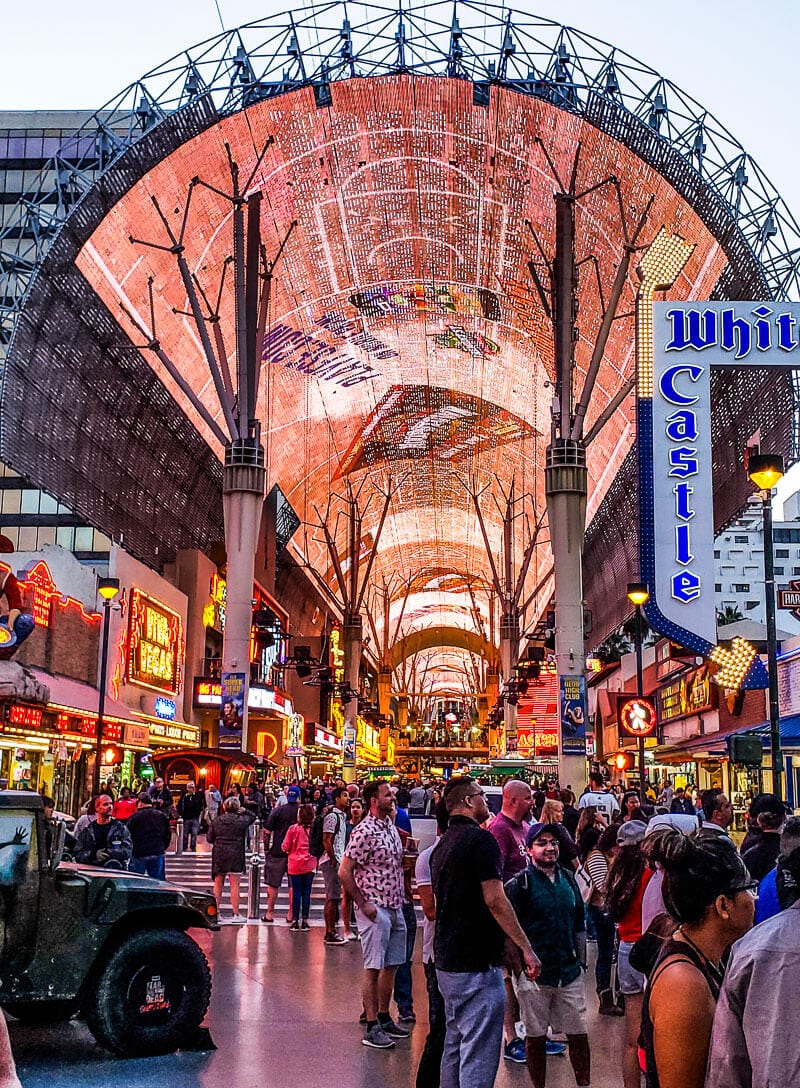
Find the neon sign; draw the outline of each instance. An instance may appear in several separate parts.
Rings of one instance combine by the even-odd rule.
[[[181,663],[184,646],[182,621],[179,615],[161,603],[147,596],[137,589],[132,589],[130,597],[130,616],[128,642],[128,680],[145,687],[177,695],[181,689]]]

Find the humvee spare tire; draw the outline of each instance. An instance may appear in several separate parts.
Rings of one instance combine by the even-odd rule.
[[[95,977],[95,984],[86,996],[82,1010],[90,1030],[100,1044],[117,1055],[129,1057],[163,1054],[193,1043],[209,1004],[211,988],[211,975],[206,957],[196,943],[182,931],[171,929],[147,929],[131,933],[106,954]]]
[[[25,1023],[35,1025],[46,1025],[71,1019],[79,1009],[79,1003],[75,1000],[45,1000],[41,1001],[10,1001],[3,1004],[3,1009],[17,1019]]]

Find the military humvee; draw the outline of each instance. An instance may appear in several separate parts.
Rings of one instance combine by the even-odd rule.
[[[31,1023],[50,1023],[80,1014],[99,1043],[121,1057],[161,1054],[195,1044],[210,999],[211,977],[205,954],[185,932],[191,928],[218,929],[217,910],[213,895],[185,891],[176,886],[123,871],[113,871],[63,861],[65,825],[47,821],[38,794],[0,790],[0,1005],[16,1018]]]

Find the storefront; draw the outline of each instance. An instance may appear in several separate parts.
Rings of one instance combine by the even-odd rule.
[[[302,716],[295,715],[291,699],[286,694],[271,687],[253,684],[248,689],[248,734],[246,746],[250,753],[278,772],[282,767],[284,772],[294,774],[296,754],[287,755],[287,747],[295,753],[300,745],[291,743],[291,738],[296,737],[298,721],[302,726]],[[205,724],[199,727],[213,735],[216,731],[216,723],[221,711],[222,686],[220,681],[196,678],[193,687],[193,707],[202,714]]]
[[[341,774],[343,743],[342,738],[329,730],[322,728],[314,723],[308,723],[306,730],[306,736],[304,766],[305,774],[312,779],[331,777]]]
[[[98,694],[96,690],[62,677],[51,677],[37,670],[37,678],[50,687],[51,697],[46,707],[13,702],[5,707],[0,735],[0,782],[4,788],[40,791],[55,798],[57,810],[75,815],[88,796],[95,758],[97,718],[96,710]],[[104,714],[101,779],[115,786],[134,785],[143,778],[142,769],[149,766],[150,749],[147,731],[132,721],[127,708],[110,699]]]

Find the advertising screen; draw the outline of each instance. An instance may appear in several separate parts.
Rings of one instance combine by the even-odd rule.
[[[373,571],[375,580],[410,579],[424,569],[467,580],[489,569],[469,487],[481,491],[491,547],[501,544],[502,487],[512,479],[539,512],[544,511],[543,466],[551,431],[554,374],[551,320],[530,270],[547,283],[545,259],[554,252],[554,168],[567,177],[580,143],[576,190],[592,190],[576,204],[579,322],[575,351],[576,392],[580,390],[627,232],[653,199],[642,240],[647,243],[662,225],[697,243],[678,288],[683,297],[709,297],[728,259],[700,219],[655,170],[577,115],[538,98],[493,86],[488,108],[474,103],[469,81],[397,75],[333,83],[331,106],[317,109],[311,87],[267,99],[227,117],[164,157],[111,208],[79,254],[78,266],[127,336],[142,344],[142,330],[158,342],[220,424],[224,421],[173,253],[130,241],[168,242],[152,198],[179,231],[191,182],[196,176],[183,239],[185,258],[209,300],[218,300],[220,343],[233,370],[235,337],[232,276],[219,288],[232,247],[227,146],[253,191],[261,191],[261,228],[265,254],[274,257],[291,224],[296,223],[276,270],[264,339],[257,409],[267,443],[269,471],[301,519],[311,526],[345,482],[395,491]],[[629,405],[623,402],[588,449],[591,519],[634,439]],[[632,318],[615,320],[587,412],[588,430],[634,369]],[[143,354],[183,411],[220,455],[219,442],[153,353]],[[330,567],[321,532],[296,533],[288,547],[321,572]],[[526,597],[551,563],[545,531],[529,571]],[[377,532],[379,495],[364,517],[363,536]],[[636,283],[632,272],[618,314],[631,315]],[[444,591],[424,589],[422,605],[440,606]],[[524,550],[525,519],[516,520],[518,555]],[[621,201],[614,184],[598,184],[613,176],[620,180]]]

